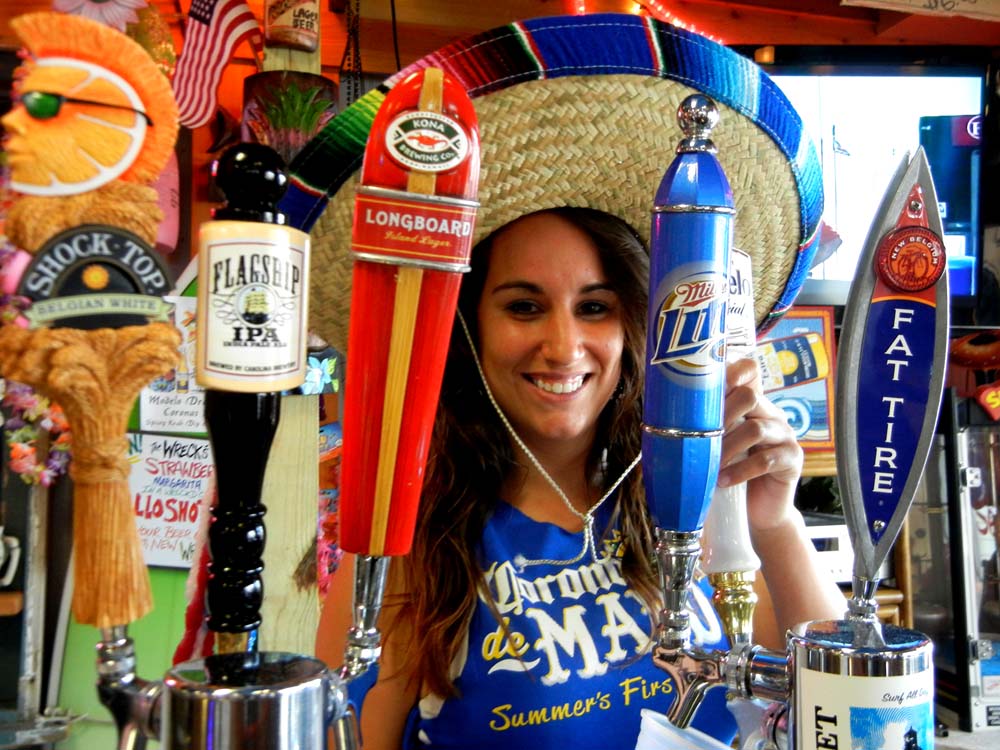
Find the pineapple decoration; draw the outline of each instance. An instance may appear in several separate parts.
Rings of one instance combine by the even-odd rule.
[[[242,135],[244,141],[252,141],[270,146],[281,155],[286,164],[290,164],[295,156],[326,124],[336,114],[337,85],[325,77],[301,71],[282,70],[259,73],[248,77],[244,85],[244,104]]]
[[[14,19],[10,24],[28,51],[16,77],[16,106],[1,120],[7,132],[7,155],[15,198],[5,227],[10,240],[31,257],[18,281],[17,292],[32,302],[26,313],[30,329],[10,322],[0,327],[0,375],[30,386],[62,406],[73,434],[75,588],[72,609],[79,622],[105,628],[126,625],[152,609],[151,593],[129,500],[126,428],[131,408],[141,388],[176,365],[181,335],[165,320],[167,309],[162,297],[172,287],[165,266],[151,247],[161,215],[153,182],[172,153],[177,132],[177,110],[166,76],[140,45],[115,29],[85,18],[54,13],[33,13]]]

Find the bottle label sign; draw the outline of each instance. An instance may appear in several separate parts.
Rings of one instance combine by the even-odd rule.
[[[204,329],[197,333],[201,342],[200,380],[206,374],[234,381],[259,381],[263,384],[304,371],[306,310],[303,300],[307,277],[308,235],[287,228],[256,224],[243,224],[254,228],[252,236],[239,236],[219,225],[239,222],[216,222],[208,225],[209,236],[203,236],[200,252],[205,254],[199,275],[199,287],[204,287],[205,308],[200,316]],[[274,390],[292,387],[282,381]]]
[[[369,259],[380,259],[386,262],[410,264],[444,270],[467,271],[477,207],[467,203],[430,202],[411,199],[401,195],[391,197],[371,195],[359,192],[356,197],[352,250],[358,256]]]
[[[756,330],[751,257],[746,253],[732,247],[729,254],[729,280],[727,310],[725,322],[726,336],[727,360],[732,361],[752,355],[756,345]]]

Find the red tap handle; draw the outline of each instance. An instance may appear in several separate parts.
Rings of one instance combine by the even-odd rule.
[[[370,133],[355,208],[352,248],[355,257],[348,343],[342,464],[342,547],[349,552],[371,555],[405,555],[412,546],[417,510],[461,277],[471,252],[479,168],[479,142],[475,112],[465,90],[437,68],[425,68],[393,87],[377,114]]]

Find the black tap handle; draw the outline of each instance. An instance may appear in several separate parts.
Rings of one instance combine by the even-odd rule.
[[[265,540],[264,515],[267,509],[260,501],[267,462],[280,415],[280,394],[276,392],[245,393],[208,389],[205,395],[205,416],[209,431],[216,470],[217,496],[208,536],[211,559],[206,594],[207,623],[210,629],[218,633],[246,633],[259,627],[261,620],[263,555]],[[287,174],[283,160],[274,150],[261,144],[241,143],[227,150],[212,167],[216,182],[226,195],[227,203],[214,212],[214,219],[284,225],[286,216],[277,210],[277,203],[287,188]]]
[[[212,510],[212,519],[208,536],[211,559],[206,594],[209,628],[216,632],[237,633],[251,631],[259,626],[263,589],[261,579],[265,533],[263,519],[266,509],[260,500],[267,460],[280,417],[280,395],[276,393],[246,394],[208,390],[205,397],[205,416],[212,442],[215,463],[218,500]]]

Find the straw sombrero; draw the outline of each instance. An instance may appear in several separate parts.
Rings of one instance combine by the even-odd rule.
[[[354,196],[366,140],[374,116],[387,91],[417,68],[440,67],[465,86],[476,108],[482,144],[478,216],[474,242],[523,214],[555,206],[586,206],[620,216],[648,241],[653,197],[681,137],[675,114],[682,99],[698,90],[718,103],[722,119],[712,136],[733,189],[736,204],[735,245],[752,255],[758,328],[763,331],[790,307],[809,269],[822,208],[822,180],[817,156],[797,114],[779,89],[755,64],[711,40],[646,17],[603,14],[543,18],[514,23],[448,46],[413,63],[335,117],[292,163],[292,186],[282,205],[292,224],[312,232],[310,327],[342,352],[346,343],[351,275],[350,245]]]

